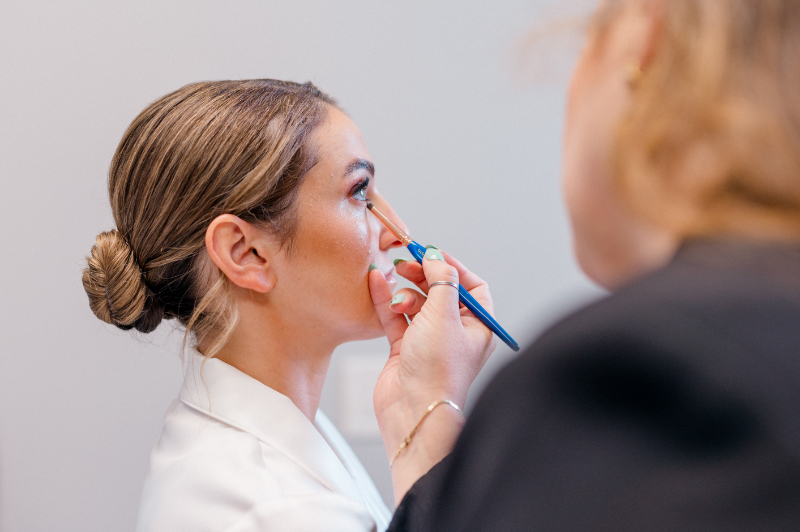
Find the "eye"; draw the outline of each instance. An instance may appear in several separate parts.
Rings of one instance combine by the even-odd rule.
[[[351,194],[351,196],[360,201],[367,201],[366,193],[369,183],[369,178],[365,178],[365,179],[356,185]]]

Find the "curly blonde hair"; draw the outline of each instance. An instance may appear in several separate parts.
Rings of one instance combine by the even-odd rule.
[[[624,199],[638,213],[684,237],[725,234],[800,240],[800,59],[800,2],[789,0],[669,0],[652,4],[661,11],[661,24],[653,56],[634,85],[632,108],[619,127],[615,154],[617,186]],[[632,2],[651,2],[655,0],[607,0],[596,13],[594,27],[595,38],[613,24],[615,11]]]

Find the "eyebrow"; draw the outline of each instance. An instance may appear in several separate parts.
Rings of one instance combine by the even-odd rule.
[[[345,176],[348,176],[357,171],[362,169],[368,171],[373,177],[375,174],[375,170],[374,166],[371,162],[364,159],[359,158],[352,162],[346,167],[345,172]]]

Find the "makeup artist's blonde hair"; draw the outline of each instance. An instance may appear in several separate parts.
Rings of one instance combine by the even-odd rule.
[[[650,219],[685,236],[728,234],[800,239],[800,1],[791,0],[611,0],[604,3],[596,14],[595,31],[600,34],[613,22],[615,10],[629,2],[652,2],[663,11],[663,24],[650,62],[643,66],[641,76],[632,81],[633,104],[618,133],[615,156],[619,189],[633,208]]]
[[[165,319],[175,318],[200,340],[213,334],[206,356],[213,356],[225,344],[239,319],[227,278],[210,262],[205,251],[205,233],[212,219],[227,212],[259,225],[279,236],[283,245],[290,249],[295,223],[294,200],[303,176],[314,163],[314,153],[306,143],[310,133],[325,117],[334,101],[312,85],[270,80],[196,82],[154,101],[130,124],[115,153],[109,173],[109,193],[116,229],[99,234],[83,274],[83,283],[91,308],[97,317],[124,330],[152,331]]]

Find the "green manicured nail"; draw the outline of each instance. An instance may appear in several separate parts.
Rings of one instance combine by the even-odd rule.
[[[432,248],[428,248],[424,256],[424,258],[428,259],[429,260],[441,260],[443,261],[444,259],[442,255],[438,250]]]
[[[392,299],[390,303],[390,307],[391,306],[401,303],[405,300],[405,295],[403,294],[396,294]]]
[[[371,272],[373,270],[378,268],[378,267],[375,263],[371,263],[368,271]]]
[[[393,263],[395,267],[401,262],[405,262],[406,260],[407,259],[400,258],[393,260]]]
[[[427,245],[426,248],[427,249],[433,249],[437,250],[440,249],[435,246],[431,245]]]

